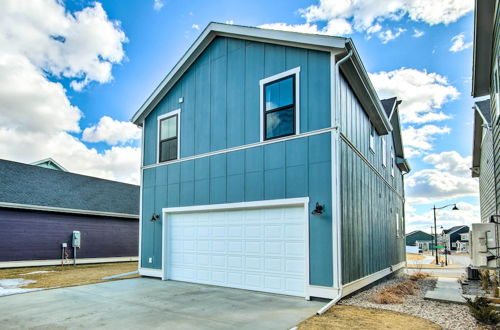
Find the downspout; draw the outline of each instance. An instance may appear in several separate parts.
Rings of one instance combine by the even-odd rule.
[[[316,314],[321,315],[327,311],[341,299],[343,294],[342,279],[342,264],[341,260],[342,256],[341,250],[342,246],[341,241],[341,221],[340,198],[340,169],[339,165],[340,155],[340,122],[339,118],[340,110],[340,74],[339,69],[341,64],[348,60],[354,54],[350,49],[347,55],[335,63],[335,123],[334,127],[336,127],[336,140],[335,161],[336,171],[335,206],[336,219],[335,223],[336,245],[336,252],[337,256],[336,259],[337,281],[336,285],[338,289],[337,296],[326,305],[319,310]]]

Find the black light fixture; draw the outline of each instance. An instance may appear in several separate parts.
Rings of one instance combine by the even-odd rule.
[[[325,210],[325,206],[323,205],[321,205],[317,202],[315,206],[315,208],[312,212],[312,215],[318,216],[323,214],[324,210]]]
[[[150,220],[152,222],[154,222],[158,220],[160,216],[157,214],[153,213],[153,214]]]

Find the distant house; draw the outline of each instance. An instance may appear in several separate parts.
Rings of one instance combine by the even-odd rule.
[[[139,190],[138,186],[66,172],[64,168],[52,160],[43,161],[39,164],[33,165],[4,160],[0,160],[0,267],[6,267],[61,264],[63,242],[68,244],[68,257],[72,259],[71,237],[74,230],[81,231],[81,246],[77,251],[77,257],[82,258],[79,262],[102,262],[136,260],[138,253],[138,238]]]
[[[32,163],[29,165],[34,165],[51,169],[63,171],[67,172],[67,170],[61,165],[51,158],[47,158],[42,160],[40,160]]]
[[[348,294],[403,267],[405,263],[404,234],[404,173],[410,171],[402,143],[397,98],[379,100],[351,39],[347,38],[270,30],[242,26],[211,23],[133,117],[133,122],[143,128],[143,142],[140,274],[160,278],[306,297],[334,298]]]
[[[406,246],[410,247],[411,246],[418,246],[419,253],[420,252],[426,251],[430,249],[434,246],[433,238],[434,239],[433,235],[432,235],[420,230],[416,230],[406,234]]]
[[[441,235],[440,240],[446,247],[449,250],[457,250],[457,243],[461,243],[460,246],[461,249],[464,249],[464,243],[468,243],[468,235],[462,235],[464,234],[468,234],[470,229],[465,224],[461,226],[455,226],[448,229],[443,230]]]

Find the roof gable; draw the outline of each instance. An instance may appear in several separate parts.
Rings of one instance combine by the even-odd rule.
[[[259,28],[217,23],[210,23],[172,69],[135,114],[131,120],[137,125],[142,126],[143,121],[173,87],[182,76],[217,36],[228,37],[283,45],[332,52],[336,54],[344,54],[349,51],[353,51],[353,56],[343,64],[342,69],[348,72],[348,79],[363,106],[380,134],[387,134],[392,128],[386,115],[355,48],[351,40],[346,38],[275,30],[271,30]]]
[[[473,146],[472,155],[472,166],[471,171],[472,177],[479,177],[480,175],[481,152],[481,148],[483,136],[483,129],[491,129],[491,119],[490,100],[488,99],[478,102],[476,102],[473,108],[474,112]]]
[[[51,158],[47,158],[29,164],[32,165],[53,169],[68,172],[64,167]]]

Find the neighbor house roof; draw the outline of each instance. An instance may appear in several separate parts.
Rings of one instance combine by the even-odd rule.
[[[472,97],[478,97],[486,95],[490,93],[490,84],[493,44],[495,9],[495,2],[499,0],[475,0],[474,27],[473,60],[472,85]]]
[[[455,226],[448,229],[445,229],[443,230],[444,234],[451,234],[465,227],[469,228],[467,227],[469,226],[463,225],[459,225],[461,226]]]
[[[490,100],[489,99],[478,102],[476,102],[473,108],[474,110],[474,124],[473,141],[472,162],[472,166],[471,170],[472,174],[472,177],[479,177],[480,173],[481,153],[482,142],[483,136],[483,130],[491,128],[491,117]]]
[[[138,218],[139,210],[139,186],[56,170],[0,159],[0,207],[4,207],[50,211],[108,216],[115,216],[131,218]]]
[[[389,120],[378,97],[351,39],[347,38],[322,35],[273,30],[228,24],[210,23],[159,85],[131,119],[135,124],[141,126],[147,116],[163,98],[212,41],[218,36],[278,44],[309,49],[313,49],[331,52],[339,58],[352,51],[353,55],[341,65],[341,69],[349,83],[379,134],[387,134],[392,128]]]

